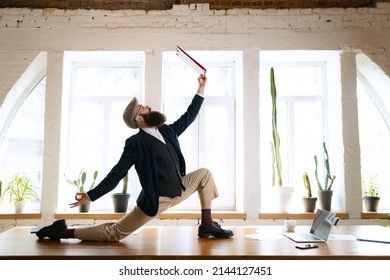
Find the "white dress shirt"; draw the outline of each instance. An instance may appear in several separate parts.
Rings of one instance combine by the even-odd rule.
[[[163,137],[157,128],[153,127],[154,128],[143,128],[141,129],[150,135],[156,138],[165,144],[166,144],[164,139]]]

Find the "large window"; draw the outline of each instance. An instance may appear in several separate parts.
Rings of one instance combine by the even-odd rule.
[[[213,209],[235,209],[235,198],[236,186],[235,169],[236,165],[235,142],[236,111],[235,107],[237,95],[237,89],[241,82],[240,74],[242,70],[241,65],[242,56],[241,52],[189,52],[196,58],[202,58],[201,63],[206,66],[208,82],[206,87],[205,98],[202,109],[195,122],[179,139],[187,165],[187,173],[202,167],[210,168],[216,182],[220,197],[213,202]],[[163,90],[164,112],[167,116],[168,122],[172,122],[184,113],[195,93],[198,85],[198,74],[179,60],[173,52],[165,52],[163,58],[163,73],[164,81]],[[176,209],[199,209],[199,200],[196,195],[177,206]]]
[[[366,180],[375,175],[378,175],[378,180],[380,200],[379,209],[390,209],[390,189],[389,185],[390,179],[390,125],[389,113],[383,105],[383,101],[364,78],[360,77],[357,84],[359,121],[359,135],[361,155],[361,176]]]
[[[14,174],[26,177],[37,192],[39,197],[41,196],[42,182],[42,168],[43,158],[44,136],[45,93],[46,83],[45,70],[46,72],[46,53],[41,53],[34,60],[11,90],[1,108],[3,114],[6,112],[6,116],[1,116],[0,139],[0,180],[5,184],[9,181]],[[24,212],[38,212],[40,204],[38,200],[26,204]],[[9,200],[6,196],[2,202],[1,206],[4,212],[14,212],[13,205],[9,204]]]
[[[129,129],[124,123],[122,116],[124,109],[134,96],[142,103],[143,98],[144,52],[66,52],[64,58],[64,84],[70,85],[64,92],[63,140],[66,144],[62,153],[63,173],[64,178],[60,178],[62,186],[60,198],[65,210],[69,210],[68,204],[74,197],[75,189],[70,185],[66,184],[65,178],[72,179],[77,178],[82,169],[87,172],[86,186],[90,184],[95,169],[99,172],[97,183],[102,180],[117,162],[123,150],[125,140],[137,131]],[[134,203],[139,191],[139,182],[133,167],[130,171],[129,190],[131,197],[130,205]],[[105,196],[92,204],[91,210],[113,210],[111,196]],[[121,192],[118,188],[112,192]]]
[[[268,199],[267,193],[272,187],[272,154],[270,146],[272,131],[270,76],[270,68],[274,68],[277,96],[277,121],[281,145],[282,173],[283,185],[295,187],[296,196],[302,196],[304,192],[302,176],[303,172],[307,172],[311,180],[313,193],[318,189],[314,175],[315,164],[313,155],[317,155],[321,160],[323,155],[322,146],[323,141],[327,142],[328,137],[327,124],[328,89],[329,78],[327,69],[329,60],[335,59],[333,53],[329,54],[324,52],[276,51],[265,51],[260,54],[260,158],[262,196],[261,203],[263,212],[271,211],[273,202]],[[293,199],[294,204],[289,210],[302,211],[302,206],[299,199]],[[323,171],[319,171],[321,176]]]

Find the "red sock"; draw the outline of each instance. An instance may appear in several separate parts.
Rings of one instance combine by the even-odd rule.
[[[203,226],[207,226],[211,225],[212,221],[211,214],[211,209],[202,209],[201,212],[202,213],[201,218],[201,225]]]

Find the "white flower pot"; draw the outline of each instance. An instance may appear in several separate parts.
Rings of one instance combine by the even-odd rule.
[[[283,186],[281,187],[277,186],[273,186],[271,192],[273,204],[273,210],[278,213],[282,213],[289,212],[292,199],[294,195],[295,188],[293,187]]]
[[[19,214],[24,212],[25,201],[16,201],[14,204],[15,213],[18,214]]]

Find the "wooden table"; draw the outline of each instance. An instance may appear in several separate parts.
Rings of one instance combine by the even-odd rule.
[[[242,227],[230,227],[236,235],[232,238],[226,239],[198,239],[196,226],[162,226],[160,227],[145,227],[139,233],[131,235],[119,242],[89,242],[72,239],[58,241],[40,240],[35,235],[30,233],[30,227],[16,227],[0,234],[0,259],[90,259],[94,260],[103,259],[111,259],[115,260],[126,259],[188,259],[267,259],[271,260],[278,259],[296,259],[300,260],[313,259],[381,259],[390,260],[390,244],[353,240],[330,240],[326,243],[320,244],[318,249],[299,250],[295,248],[295,243],[282,235],[283,228],[278,226]],[[369,234],[373,237],[383,235],[390,236],[390,229],[385,227],[364,225],[366,226],[339,226],[333,227],[331,234],[335,236]],[[295,232],[308,232],[309,228],[305,226],[298,226]],[[259,234],[264,238],[260,240],[247,237],[253,234]]]

